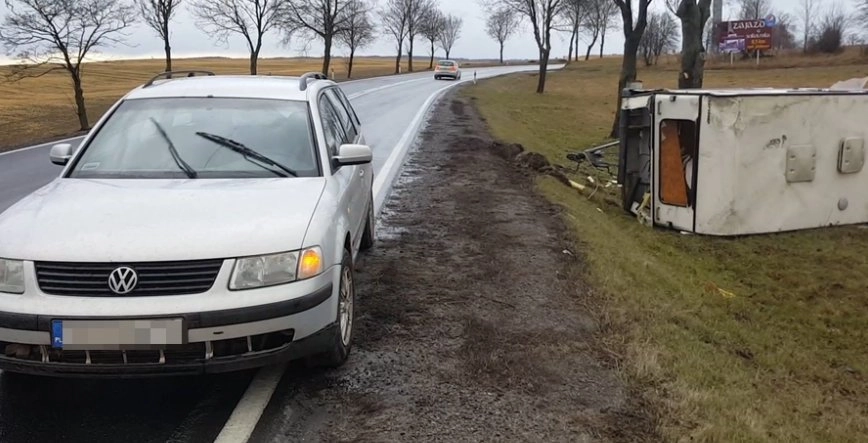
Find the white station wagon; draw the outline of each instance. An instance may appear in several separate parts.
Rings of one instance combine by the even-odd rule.
[[[352,346],[354,311],[354,263],[360,251],[374,245],[374,227],[372,151],[365,143],[362,126],[349,100],[335,83],[314,72],[300,77],[254,76],[217,76],[210,72],[188,71],[161,74],[124,96],[98,121],[77,150],[67,143],[53,146],[50,161],[66,166],[59,177],[0,214],[0,348],[0,368],[6,371],[52,375],[123,376],[220,372],[244,369],[300,358],[330,367],[343,364]]]

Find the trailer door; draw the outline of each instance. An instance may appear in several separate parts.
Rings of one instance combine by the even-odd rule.
[[[658,94],[655,98],[655,122],[653,164],[652,210],[655,224],[691,232],[694,232],[694,219],[697,147],[698,143],[698,124],[701,95]]]

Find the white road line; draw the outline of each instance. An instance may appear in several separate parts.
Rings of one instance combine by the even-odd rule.
[[[15,149],[8,151],[4,152],[0,152],[0,156],[11,154],[18,152],[22,152],[46,146],[67,142],[85,137],[81,135],[77,136],[55,141],[36,145]]]
[[[369,89],[353,94],[348,95],[348,98],[351,100],[379,91],[409,83],[416,82],[429,79],[425,76],[424,78],[420,78],[402,81],[381,86]]]
[[[286,368],[286,364],[265,367],[258,371],[222,429],[215,440],[215,443],[243,443],[249,440],[262,414],[266,408]]]

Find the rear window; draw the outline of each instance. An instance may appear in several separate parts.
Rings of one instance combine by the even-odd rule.
[[[439,61],[438,64],[440,66],[446,67],[450,67],[455,65],[455,63],[451,61]]]

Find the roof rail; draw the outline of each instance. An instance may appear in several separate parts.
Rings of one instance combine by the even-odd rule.
[[[152,77],[143,87],[145,88],[151,86],[155,81],[163,78],[170,79],[174,76],[180,74],[186,74],[185,77],[192,77],[198,74],[199,75],[213,76],[215,75],[212,71],[194,70],[187,70],[185,71],[173,71],[163,72]]]
[[[299,89],[302,91],[306,90],[308,82],[308,80],[312,78],[318,80],[327,80],[328,78],[326,75],[319,72],[309,72],[302,75],[299,80]]]

